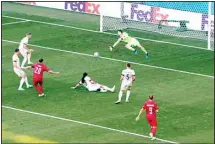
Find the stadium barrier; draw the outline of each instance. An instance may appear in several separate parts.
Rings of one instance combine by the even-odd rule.
[[[191,12],[176,10],[164,8],[148,6],[146,5],[129,3],[125,3],[124,11],[124,15],[126,15],[128,20],[134,20],[140,22],[147,22],[159,24],[160,20],[162,20],[164,25],[172,26],[176,26],[178,24],[176,23],[168,23],[168,19],[179,21],[183,18],[183,20],[188,21],[187,28],[195,30],[207,31],[208,19],[208,15],[206,14]],[[32,2],[19,2],[19,3],[37,6],[52,8],[71,11],[79,12],[84,13],[99,15],[102,13],[105,16],[107,16],[119,18],[121,17],[120,6],[120,2],[36,2],[30,1]],[[212,16],[211,19],[211,27],[214,27],[213,22],[214,24],[214,16]]]

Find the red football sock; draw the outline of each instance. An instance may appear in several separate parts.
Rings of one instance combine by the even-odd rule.
[[[38,93],[41,94],[42,94],[42,90],[41,92],[40,88],[41,90],[40,86],[36,85],[35,86],[35,87]]]
[[[151,125],[150,132],[153,133],[153,127]]]
[[[157,127],[154,126],[151,131],[153,134],[154,137],[157,130]]]
[[[43,93],[42,88],[42,86],[40,84],[39,88],[41,95]]]

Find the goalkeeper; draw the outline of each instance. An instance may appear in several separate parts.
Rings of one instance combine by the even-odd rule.
[[[143,46],[142,47],[138,40],[134,38],[129,36],[127,33],[122,31],[123,30],[118,30],[119,39],[114,43],[114,45],[109,47],[111,52],[115,46],[121,41],[123,41],[127,43],[125,46],[126,48],[132,51],[136,54],[138,53],[137,49],[132,48],[138,46],[143,52],[145,52],[146,56],[146,58],[149,58],[149,54],[148,53]]]

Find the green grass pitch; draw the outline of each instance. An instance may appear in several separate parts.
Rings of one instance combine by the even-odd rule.
[[[11,3],[2,3],[2,23],[7,25],[2,25],[2,127],[2,142],[7,143],[37,142],[40,143],[54,142],[59,143],[83,142],[92,143],[106,142],[135,143],[149,143],[153,142],[148,138],[149,128],[144,114],[138,122],[134,121],[143,103],[147,99],[149,94],[154,94],[160,109],[158,116],[158,128],[157,137],[163,140],[152,141],[156,143],[167,141],[193,143],[197,142],[206,143],[212,143],[214,139],[214,78],[210,77],[214,75],[214,52],[210,51],[177,45],[160,43],[146,40],[139,40],[144,45],[151,55],[150,59],[145,59],[145,55],[141,51],[136,55],[132,54],[129,50],[125,49],[123,44],[120,44],[112,54],[107,48],[116,41],[117,36],[108,34],[98,33],[88,31],[69,27],[59,26],[64,25],[93,30],[99,30],[99,17],[97,16],[76,13],[72,12],[27,6]],[[32,32],[33,36],[29,43],[35,46],[31,46],[35,51],[33,52],[32,61],[35,62],[42,56],[45,60],[45,64],[54,70],[60,72],[60,76],[45,74],[44,90],[48,97],[38,98],[35,89],[28,89],[23,92],[18,92],[19,79],[13,71],[11,59],[13,54],[14,49],[18,47],[18,44],[12,42],[18,42],[22,39],[26,32]],[[131,65],[136,72],[137,79],[132,88],[130,100],[129,104],[124,103],[125,95],[123,97],[123,103],[119,105],[113,104],[117,99],[120,83],[119,79],[121,72],[125,67],[125,61],[130,61],[138,63]],[[103,93],[89,92],[83,88],[75,90],[69,88],[75,85],[80,79],[81,75],[85,71],[89,73],[91,77],[100,83],[110,86],[116,85],[116,93]],[[206,43],[196,40],[192,40],[161,35],[144,32],[131,31],[130,34],[139,37],[150,39],[200,47],[206,47]],[[35,22],[27,22],[8,25],[5,23],[17,22],[22,21],[17,19],[4,17],[5,15],[15,17],[50,23],[59,25],[44,24]],[[111,59],[98,59],[88,56],[80,55],[83,54],[92,54],[97,51],[100,55]],[[32,71],[27,69],[28,79],[32,83]],[[161,69],[162,67],[181,71],[173,71],[165,69]],[[183,71],[202,74],[203,75],[196,75],[189,73]],[[149,67],[147,65],[156,66],[160,68]],[[121,61],[111,60],[116,58]],[[72,51],[81,53],[71,53]]]

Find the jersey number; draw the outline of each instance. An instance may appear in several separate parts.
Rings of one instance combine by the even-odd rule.
[[[153,112],[153,108],[151,107],[149,107],[149,114],[152,114]]]
[[[39,67],[35,67],[34,73],[39,74],[41,73],[41,68]]]
[[[127,73],[126,78],[128,81],[130,77],[129,78],[129,74],[128,75]]]

